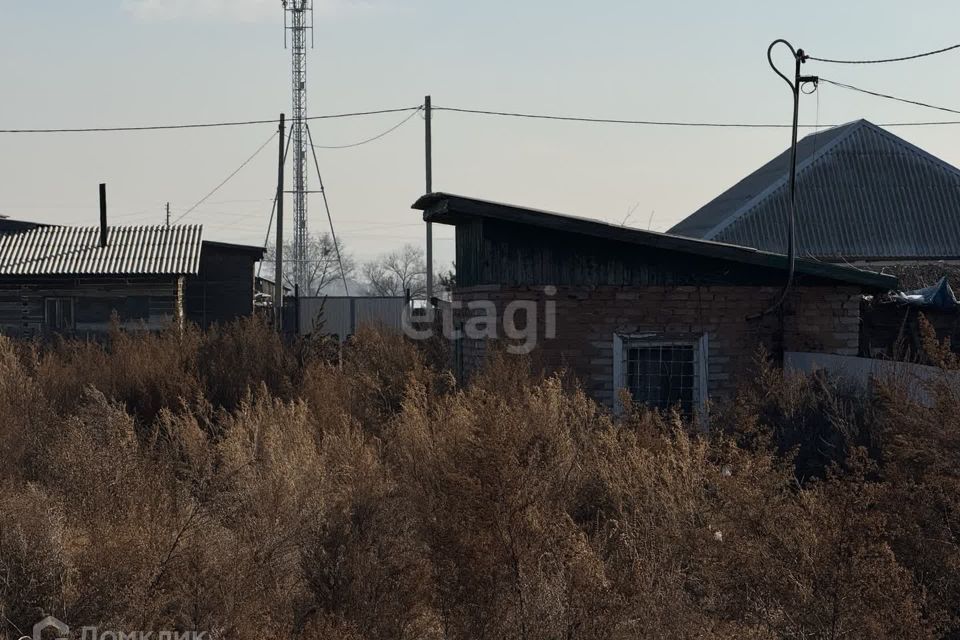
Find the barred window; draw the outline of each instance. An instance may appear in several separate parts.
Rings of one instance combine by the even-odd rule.
[[[625,336],[616,336],[615,371],[618,388],[627,390],[636,402],[661,410],[678,409],[684,416],[693,417],[701,407],[706,397],[706,337],[676,340],[661,340],[652,335],[639,337]]]
[[[691,414],[694,406],[694,345],[628,346],[626,363],[627,381],[626,385],[635,400],[657,409],[668,409],[678,406],[684,414]]]

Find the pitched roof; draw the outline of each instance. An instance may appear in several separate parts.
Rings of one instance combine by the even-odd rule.
[[[960,259],[960,170],[864,119],[806,136],[798,145],[797,184],[797,237],[799,254],[837,260],[918,258],[931,259]],[[673,234],[738,244],[776,252],[786,251],[786,214],[788,202],[789,149],[767,163],[669,230]]]
[[[489,218],[643,246],[769,268],[784,270],[788,268],[787,256],[740,246],[615,225],[595,220],[444,193],[433,193],[422,196],[412,207],[424,211],[423,218],[428,221],[454,225],[473,217]],[[796,270],[798,274],[858,285],[877,290],[888,290],[896,287],[897,281],[895,277],[864,270],[812,260],[797,259]]]
[[[0,236],[0,275],[185,275],[198,273],[201,247],[202,225],[175,225],[170,227],[162,226],[107,227],[107,247],[101,247],[99,241],[100,227],[45,226],[18,233]]]

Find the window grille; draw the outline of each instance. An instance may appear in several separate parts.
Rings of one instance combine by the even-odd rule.
[[[629,390],[634,400],[654,408],[667,410],[676,407],[685,415],[692,415],[697,397],[696,347],[692,344],[650,344],[636,343],[627,345],[625,356],[624,368],[626,375],[625,387]]]

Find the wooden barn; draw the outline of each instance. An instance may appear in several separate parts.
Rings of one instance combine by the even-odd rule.
[[[54,333],[83,336],[107,333],[114,316],[123,327],[156,330],[190,321],[204,327],[253,313],[254,298],[254,265],[264,254],[263,248],[203,241],[201,226],[78,227],[34,225],[0,232],[0,331],[9,336],[30,337]]]
[[[423,197],[414,205],[428,221],[456,227],[456,283],[451,304],[461,336],[459,369],[466,378],[479,365],[493,336],[506,343],[531,343],[533,357],[545,366],[571,370],[595,399],[615,408],[621,389],[627,389],[637,401],[661,408],[679,405],[687,414],[697,411],[710,398],[722,397],[733,391],[740,376],[748,375],[759,346],[780,357],[786,352],[812,352],[854,356],[858,355],[861,295],[895,289],[895,277],[812,260],[796,260],[796,278],[784,305],[775,313],[761,315],[777,297],[787,277],[788,260],[784,255],[731,245],[618,226],[592,220],[436,192]],[[494,330],[474,322],[478,316],[489,317],[496,310]],[[471,323],[487,332],[483,337],[470,336]]]

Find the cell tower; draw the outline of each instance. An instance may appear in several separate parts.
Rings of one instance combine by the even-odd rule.
[[[307,77],[306,72],[307,44],[307,31],[311,32],[309,47],[313,47],[313,0],[281,0],[284,10],[284,43],[287,47],[287,31],[291,33],[290,46],[292,54],[292,116],[290,132],[290,143],[293,153],[293,228],[294,232],[292,258],[293,266],[293,279],[302,291],[306,291],[308,226],[307,199],[308,190],[307,181],[308,136],[306,131],[307,103]]]

